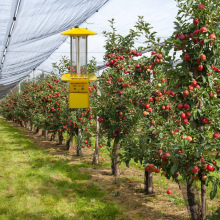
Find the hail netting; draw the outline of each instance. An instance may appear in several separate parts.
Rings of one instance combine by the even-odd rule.
[[[44,61],[65,41],[68,36],[62,36],[60,33],[82,23],[104,5],[109,0],[49,0],[45,1],[37,0],[5,0],[0,2],[0,68],[1,66],[0,75],[0,98],[4,96],[14,85],[27,76],[30,72]],[[16,19],[13,23],[13,18],[16,13]],[[1,62],[5,53],[3,65]],[[11,37],[8,36],[12,28]],[[18,11],[16,9],[19,4]]]

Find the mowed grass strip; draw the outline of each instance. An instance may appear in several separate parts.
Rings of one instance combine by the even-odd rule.
[[[38,148],[17,129],[8,124],[0,117],[0,219],[67,219],[88,220],[92,219],[99,220],[124,219],[116,204],[110,201],[104,199],[106,193],[102,191],[89,181],[90,177],[88,173],[79,172],[81,167],[90,167],[86,164],[76,164],[72,166],[68,165],[68,161],[57,161],[52,160],[52,156],[46,152]]]

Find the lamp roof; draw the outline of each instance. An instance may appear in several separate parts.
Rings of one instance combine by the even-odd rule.
[[[85,28],[74,28],[70,29],[60,34],[64,35],[68,35],[73,37],[77,36],[75,37],[85,36],[94,35],[98,34]]]

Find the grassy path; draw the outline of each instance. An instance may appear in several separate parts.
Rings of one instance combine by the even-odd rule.
[[[115,202],[108,201],[104,198],[106,194],[93,184],[87,182],[90,178],[89,174],[80,172],[80,168],[86,168],[90,166],[82,163],[80,164],[69,165],[67,161],[53,160],[52,156],[45,151],[38,148],[17,129],[6,123],[0,117],[0,219],[35,219],[73,219],[82,220],[98,219],[102,220],[109,219],[124,219]]]
[[[139,164],[134,164],[128,169],[122,164],[119,184],[114,184],[114,179],[111,175],[110,162],[107,157],[105,162],[101,161],[101,165],[97,166],[91,165],[93,150],[84,148],[83,157],[78,157],[74,156],[75,152],[67,152],[64,146],[57,146],[56,142],[51,142],[40,135],[34,135],[33,132],[19,126],[13,123],[6,123],[0,116],[0,220],[16,219],[21,220],[53,219],[94,220],[180,220],[189,219],[188,213],[180,191],[176,183],[168,180],[160,174],[154,175],[154,185],[156,190],[154,195],[146,195],[142,193],[143,185],[143,168],[140,169]],[[220,193],[216,200],[212,201],[208,200],[209,211],[214,211],[219,204]],[[104,148],[100,153],[101,158],[107,156]],[[172,195],[166,195],[167,189],[172,189]]]

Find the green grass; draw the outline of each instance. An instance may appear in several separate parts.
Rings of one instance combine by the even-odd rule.
[[[90,177],[88,173],[79,172],[81,167],[87,167],[91,166],[83,163],[70,166],[67,161],[54,161],[48,153],[38,148],[17,129],[7,124],[0,117],[0,219],[4,220],[7,219],[55,219],[100,220],[123,219],[123,217],[118,206],[114,203],[105,199],[106,193],[100,190],[99,188],[89,181]]]

